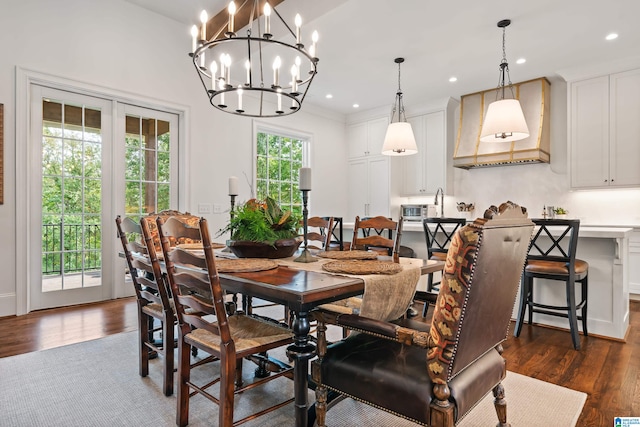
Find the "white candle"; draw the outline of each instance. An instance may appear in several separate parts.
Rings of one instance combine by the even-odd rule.
[[[281,112],[282,110],[282,104],[281,93],[281,89],[278,89],[277,96],[277,112]]]
[[[217,68],[217,64],[215,60],[211,62],[210,67],[211,74],[212,88],[215,92],[216,88],[216,80]]]
[[[226,54],[222,53],[220,56],[220,89],[224,88],[225,87],[221,84],[224,82],[225,78],[225,70],[226,58]]]
[[[296,72],[296,79],[299,83],[300,79],[300,74],[301,60],[299,56],[296,56],[295,60]]]
[[[297,92],[298,83],[297,82],[297,67],[294,63],[291,68],[292,84],[292,92]]]
[[[230,32],[234,32],[234,16],[236,12],[236,6],[234,2],[235,1],[231,1],[228,7],[229,17],[228,31]]]
[[[195,52],[197,48],[198,42],[198,29],[196,25],[193,25],[191,29],[192,41],[192,52]]]
[[[250,84],[250,71],[251,65],[249,60],[246,60],[245,64],[246,72],[246,83],[248,87]]]
[[[269,4],[265,3],[264,9],[265,21],[265,34],[270,34],[270,22],[271,8]]]
[[[237,92],[238,94],[238,110],[242,110],[242,95],[243,91],[241,85],[239,85],[238,88]]]
[[[301,40],[300,34],[301,30],[301,21],[302,23],[301,16],[298,14],[297,13],[295,17],[296,35],[296,43],[299,44],[300,44]]]
[[[311,168],[307,167],[301,167],[299,173],[299,190],[311,190]]]
[[[202,11],[200,15],[201,27],[201,39],[205,41],[207,40],[206,35],[206,27],[208,19],[207,11],[203,10]]]
[[[317,30],[312,33],[312,45],[313,53],[311,56],[315,58],[317,53],[317,47],[316,47],[319,37]]]
[[[231,84],[230,74],[231,64],[231,58],[229,54],[226,54],[225,60],[226,72],[226,77],[225,77],[227,84]]]
[[[238,178],[235,176],[230,176],[229,179],[229,193],[227,193],[231,196],[236,196],[239,194],[238,191]]]
[[[281,60],[279,56],[276,56],[276,57],[273,64],[274,76],[274,86],[279,86],[279,68],[281,65]]]

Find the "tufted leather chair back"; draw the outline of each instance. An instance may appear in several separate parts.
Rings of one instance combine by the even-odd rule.
[[[488,210],[484,218],[479,219],[459,230],[453,239],[447,255],[442,283],[432,321],[430,333],[437,345],[428,351],[427,362],[433,383],[447,383],[476,360],[505,340],[507,335],[513,308],[534,225],[526,216],[526,212],[517,205],[502,204],[499,215]]]

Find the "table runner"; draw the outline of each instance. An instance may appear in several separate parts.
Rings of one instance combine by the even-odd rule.
[[[418,281],[422,271],[416,264],[400,262],[403,267],[401,272],[391,275],[361,275],[339,274],[343,276],[359,278],[363,280],[365,289],[362,298],[354,297],[319,306],[324,309],[347,314],[358,314],[362,316],[385,321],[397,319],[405,314],[413,299]],[[294,262],[294,257],[274,260],[280,265],[295,269],[318,272],[325,274],[332,274],[322,269],[322,264],[335,260],[319,258],[317,262],[307,263]]]

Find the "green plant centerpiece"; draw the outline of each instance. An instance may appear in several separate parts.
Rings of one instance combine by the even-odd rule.
[[[228,225],[219,232],[218,236],[228,232],[232,238],[228,242],[229,249],[237,256],[241,258],[282,258],[292,256],[302,241],[299,233],[300,219],[290,211],[283,210],[274,199],[268,197],[264,200],[251,199],[243,204],[236,207],[233,211]]]

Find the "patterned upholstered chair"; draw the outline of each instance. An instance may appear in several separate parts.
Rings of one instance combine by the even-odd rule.
[[[426,426],[455,426],[488,392],[493,391],[500,426],[506,426],[506,404],[502,382],[506,374],[506,362],[501,355],[501,343],[505,340],[534,224],[526,216],[526,211],[508,201],[498,209],[494,207],[485,213],[485,217],[460,229],[455,235],[447,256],[443,279],[431,325],[407,319],[383,322],[348,314],[337,314],[320,310],[314,313],[318,323],[318,359],[312,362],[312,377],[316,385],[315,415],[318,426],[324,426],[326,411],[338,398],[326,402],[329,390],[331,396],[348,396]],[[326,343],[325,324],[334,324],[360,332],[330,345]]]

